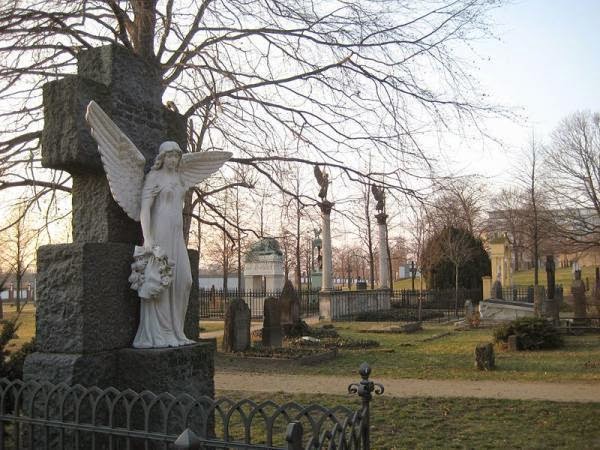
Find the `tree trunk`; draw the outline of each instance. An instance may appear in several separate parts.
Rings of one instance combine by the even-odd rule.
[[[455,315],[458,316],[458,283],[459,267],[457,262],[455,265]]]
[[[296,245],[295,252],[296,266],[295,275],[297,290],[302,291],[301,280],[301,229],[300,202],[298,196],[296,199]]]
[[[369,267],[370,275],[369,273],[370,286],[371,290],[375,288],[375,281],[374,258],[373,245],[372,241],[371,224],[371,220],[369,214],[370,213],[369,209],[370,199],[368,189],[367,192],[365,206],[365,214],[367,229],[367,242],[369,262]]]
[[[150,62],[154,62],[154,45],[156,21],[156,8],[157,0],[133,0],[131,3],[134,14],[134,26],[129,30],[134,48],[139,55]]]
[[[192,207],[193,193],[193,189],[189,189],[186,193],[184,198],[183,213],[183,234],[185,242],[186,248],[189,243],[190,233],[192,218]]]

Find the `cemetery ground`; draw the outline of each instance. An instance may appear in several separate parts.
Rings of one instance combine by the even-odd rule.
[[[360,400],[355,396],[343,395],[348,383],[359,379],[357,369],[361,362],[368,361],[373,369],[372,380],[387,383],[385,395],[375,397],[372,403],[372,449],[429,448],[600,448],[600,401],[594,399],[600,396],[600,339],[599,335],[565,336],[565,347],[558,350],[529,352],[511,352],[495,347],[497,370],[480,372],[474,368],[474,350],[476,343],[492,341],[492,329],[454,330],[453,324],[425,323],[423,331],[410,334],[383,334],[363,331],[391,324],[360,322],[335,322],[334,327],[343,338],[378,340],[380,347],[362,350],[340,350],[336,359],[310,366],[302,366],[290,361],[278,360],[241,360],[219,353],[216,359],[216,375],[217,395],[238,398],[247,397],[259,401],[270,399],[280,404],[291,401],[307,404],[315,403],[331,406],[342,404],[355,408]],[[14,349],[34,335],[34,308],[27,304],[20,316],[21,323]],[[224,327],[220,321],[202,321],[201,326],[208,332],[218,333]],[[546,400],[549,389],[563,394],[560,402]],[[9,306],[5,311],[5,318],[11,319],[16,312]],[[468,386],[476,386],[481,395],[469,393]],[[502,392],[509,393],[508,398],[502,398]]]

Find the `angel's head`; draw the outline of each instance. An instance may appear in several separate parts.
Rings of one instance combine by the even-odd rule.
[[[175,166],[170,168],[177,168],[181,160],[182,150],[176,142],[172,141],[166,141],[161,144],[159,148],[159,152],[155,159],[154,165],[152,166],[152,170],[158,170],[162,168],[165,163],[167,158],[167,164],[172,164]],[[170,161],[174,161],[173,163]]]

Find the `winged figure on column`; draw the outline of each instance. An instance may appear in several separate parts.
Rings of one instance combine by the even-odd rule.
[[[190,263],[183,234],[183,202],[186,191],[216,171],[233,155],[229,152],[208,152],[184,153],[176,142],[168,141],[161,144],[153,165],[148,173],[144,174],[146,159],[131,141],[93,100],[87,107],[86,119],[91,128],[91,133],[98,144],[99,151],[113,197],[129,217],[141,223],[145,245],[135,247],[132,274],[129,280],[141,299],[140,322],[133,344],[135,348],[175,347],[195,343],[184,335],[184,325],[192,282]]]

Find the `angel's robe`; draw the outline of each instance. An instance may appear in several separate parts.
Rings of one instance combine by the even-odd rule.
[[[149,229],[155,245],[159,246],[174,265],[172,282],[158,297],[147,300],[142,298],[140,309],[140,324],[132,346],[137,348],[174,347],[194,343],[184,335],[184,324],[192,282],[190,264],[183,234],[183,224],[182,209],[186,189],[178,172],[171,173],[161,169],[150,171],[145,179],[142,192],[142,202],[150,200],[151,204]]]

